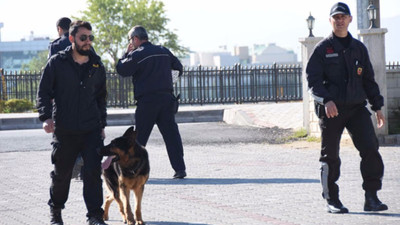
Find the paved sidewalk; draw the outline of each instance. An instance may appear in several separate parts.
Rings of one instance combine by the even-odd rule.
[[[363,213],[363,192],[361,188],[362,179],[359,170],[359,154],[351,145],[343,145],[341,150],[342,166],[342,173],[339,183],[341,190],[341,198],[346,207],[350,209],[350,214],[338,215],[329,214],[324,211],[325,202],[321,197],[321,186],[319,182],[318,144],[310,144],[302,142],[281,145],[255,144],[192,146],[185,146],[185,157],[188,168],[188,179],[180,180],[171,179],[173,172],[169,165],[165,147],[149,143],[147,147],[149,151],[151,167],[150,179],[146,185],[142,209],[143,217],[148,225],[231,225],[246,224],[257,225],[272,224],[289,225],[352,224],[373,225],[380,224],[391,225],[400,224],[400,160],[399,147],[381,147],[381,153],[385,163],[385,173],[383,188],[379,193],[381,200],[389,206],[389,210],[379,213]],[[52,168],[49,150],[40,151],[0,153],[0,225],[8,225],[23,224],[38,225],[49,224],[49,210],[46,204],[48,199],[49,173]],[[224,106],[223,119],[231,123],[253,126],[292,128],[301,127],[301,103],[292,103],[241,105]],[[70,195],[63,216],[66,225],[78,225],[85,224],[85,215],[86,211],[82,197],[82,181],[72,181]],[[116,203],[112,203],[109,225],[123,224]],[[207,110],[214,110],[221,117],[221,106],[208,106]],[[195,109],[189,107],[181,112],[195,114]],[[202,118],[216,118],[201,112]]]
[[[344,147],[341,152],[342,162],[342,175],[340,181],[342,202],[350,209],[350,214],[338,215],[329,214],[324,211],[324,203],[320,194],[318,148],[300,147],[293,145],[248,144],[250,145],[198,146],[186,146],[185,155],[188,167],[188,179],[180,180],[171,179],[173,172],[170,168],[164,146],[149,145],[151,168],[150,179],[146,185],[143,203],[143,217],[148,225],[228,225],[249,224],[253,225],[274,224],[286,225],[355,224],[375,224],[396,225],[400,224],[400,178],[399,149],[395,147],[385,147],[381,148],[386,168],[383,191],[379,192],[380,199],[389,205],[389,210],[381,213],[363,213],[363,194],[358,162],[358,152],[351,147]],[[46,204],[48,199],[49,173],[52,167],[49,160],[50,151],[0,153],[0,181],[0,225],[26,224],[33,225],[49,224],[49,210]],[[65,225],[85,225],[85,208],[81,193],[83,184],[79,181],[72,181],[69,199],[63,212]],[[123,224],[115,203],[112,203],[109,225]]]

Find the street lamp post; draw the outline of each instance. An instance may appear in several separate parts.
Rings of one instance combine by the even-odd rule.
[[[373,28],[377,28],[375,24],[375,22],[377,15],[377,8],[374,6],[372,1],[370,1],[370,3],[367,9],[368,17],[370,21],[370,25],[369,29]]]
[[[314,28],[315,18],[311,15],[311,11],[310,14],[310,16],[306,19],[309,31],[309,37],[314,37],[314,35],[312,33],[312,29]]]

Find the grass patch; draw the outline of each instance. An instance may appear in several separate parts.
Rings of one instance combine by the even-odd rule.
[[[299,130],[295,131],[293,135],[291,137],[295,139],[299,139],[304,138],[308,136],[307,131],[306,129],[302,128]]]
[[[300,129],[295,131],[294,132],[291,136],[284,138],[283,142],[287,142],[294,141],[304,140],[308,142],[320,142],[322,138],[313,136],[308,136],[307,130],[303,128]]]
[[[312,136],[308,136],[306,139],[307,142],[320,142],[321,140],[321,138],[319,137]]]

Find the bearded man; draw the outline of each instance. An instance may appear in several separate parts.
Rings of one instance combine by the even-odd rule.
[[[102,218],[104,212],[101,207],[103,203],[103,195],[101,175],[101,163],[102,157],[98,153],[98,149],[102,147],[105,136],[104,129],[106,125],[106,98],[107,94],[106,87],[106,73],[100,58],[92,49],[91,45],[94,39],[90,23],[83,21],[74,21],[71,25],[69,31],[69,40],[72,45],[52,56],[48,61],[42,75],[37,96],[37,107],[39,114],[39,118],[43,123],[43,128],[46,133],[53,133],[53,139],[52,144],[53,148],[51,159],[54,168],[51,173],[50,200],[49,200],[51,224],[63,225],[61,211],[65,206],[68,196],[72,172],[77,157],[80,153],[84,161],[83,174],[83,195],[87,210],[87,224],[105,224]]]

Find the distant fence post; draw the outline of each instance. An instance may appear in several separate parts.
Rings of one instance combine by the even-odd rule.
[[[204,80],[202,67],[200,64],[198,68],[199,73],[197,82],[199,86],[197,90],[198,92],[198,98],[200,105],[203,105],[204,101],[203,88],[203,80]]]
[[[275,63],[273,63],[273,69],[274,89],[275,89],[274,94],[275,94],[274,98],[276,103],[278,102],[279,91],[278,82],[278,75],[279,73],[277,68],[277,64]]]
[[[240,64],[235,64],[236,83],[236,94],[237,92],[236,98],[236,102],[237,104],[241,104],[242,102],[242,86],[241,71]]]
[[[7,100],[7,87],[3,68],[0,68],[1,80],[0,91],[1,91],[0,93],[1,97],[0,95],[0,100]]]

